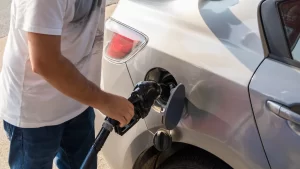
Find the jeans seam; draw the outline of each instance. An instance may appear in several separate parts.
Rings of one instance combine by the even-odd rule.
[[[23,130],[20,129],[21,139],[22,155],[22,160],[21,169],[24,169],[24,156],[25,155],[24,151],[25,153],[24,148],[24,143]]]
[[[65,148],[60,147],[65,155],[66,155],[68,163],[69,163],[70,168],[72,168],[71,165],[67,152],[63,149]],[[61,141],[64,145],[63,137],[63,135]]]

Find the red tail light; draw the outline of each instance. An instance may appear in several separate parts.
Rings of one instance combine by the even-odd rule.
[[[134,40],[130,39],[119,34],[115,33],[111,41],[108,46],[107,50],[107,54],[111,57],[117,59],[121,59],[127,56],[132,50],[134,46]]]
[[[124,63],[136,54],[146,45],[147,41],[147,37],[143,34],[131,28],[112,19],[110,19],[106,22],[105,27],[105,32],[104,45],[106,45],[105,49],[104,50],[105,57],[113,62],[118,63]]]

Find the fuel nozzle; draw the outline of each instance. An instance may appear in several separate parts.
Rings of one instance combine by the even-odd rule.
[[[159,98],[162,94],[165,95],[170,95],[171,88],[167,85],[158,83],[154,81],[143,81],[138,83],[137,83],[131,95],[128,99],[134,106],[135,115],[129,123],[129,124],[121,128],[122,127],[116,126],[115,129],[116,133],[120,134],[118,135],[122,135],[124,134],[141,119],[145,118],[149,113],[153,104],[154,104],[155,100]]]
[[[124,134],[141,119],[144,119],[148,115],[150,111],[152,106],[157,99],[161,97],[169,98],[167,102],[164,114],[164,121],[167,129],[171,129],[175,127],[178,123],[180,119],[183,109],[184,105],[185,91],[184,87],[181,83],[174,88],[162,83],[158,83],[154,81],[143,81],[136,84],[133,91],[128,99],[134,106],[135,115],[129,123],[125,126],[121,128],[117,124],[115,127],[115,131],[120,135]]]
[[[136,110],[136,115],[140,118],[145,118],[148,114],[150,110],[156,99],[157,99],[163,95],[166,96],[166,95],[170,96],[170,87],[164,84],[161,84],[154,81],[144,81],[137,83],[129,99],[127,100],[131,101],[134,106]]]

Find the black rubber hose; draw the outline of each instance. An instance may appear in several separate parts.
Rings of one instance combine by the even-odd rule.
[[[83,163],[82,164],[80,169],[90,169],[92,163],[94,158],[96,157],[98,153],[102,148],[108,137],[111,131],[103,127],[102,127],[99,133],[96,138],[95,142],[94,143],[90,149]],[[111,124],[113,126],[115,126],[119,124],[119,122],[115,120],[109,118],[105,118],[105,120]]]
[[[97,151],[96,150],[92,148],[88,153],[83,163],[82,164],[80,169],[90,169],[91,167],[92,161],[93,163],[94,157],[95,159],[97,155]]]

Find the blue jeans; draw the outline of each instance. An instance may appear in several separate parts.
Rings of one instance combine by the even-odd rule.
[[[59,169],[79,169],[86,155],[94,141],[95,137],[94,128],[94,124],[95,116],[93,108],[89,108],[78,116],[60,125],[37,128],[22,128],[16,127],[4,121],[4,128],[10,141],[9,163],[10,169],[53,169],[53,159]],[[97,158],[95,158],[91,169],[97,169]]]

